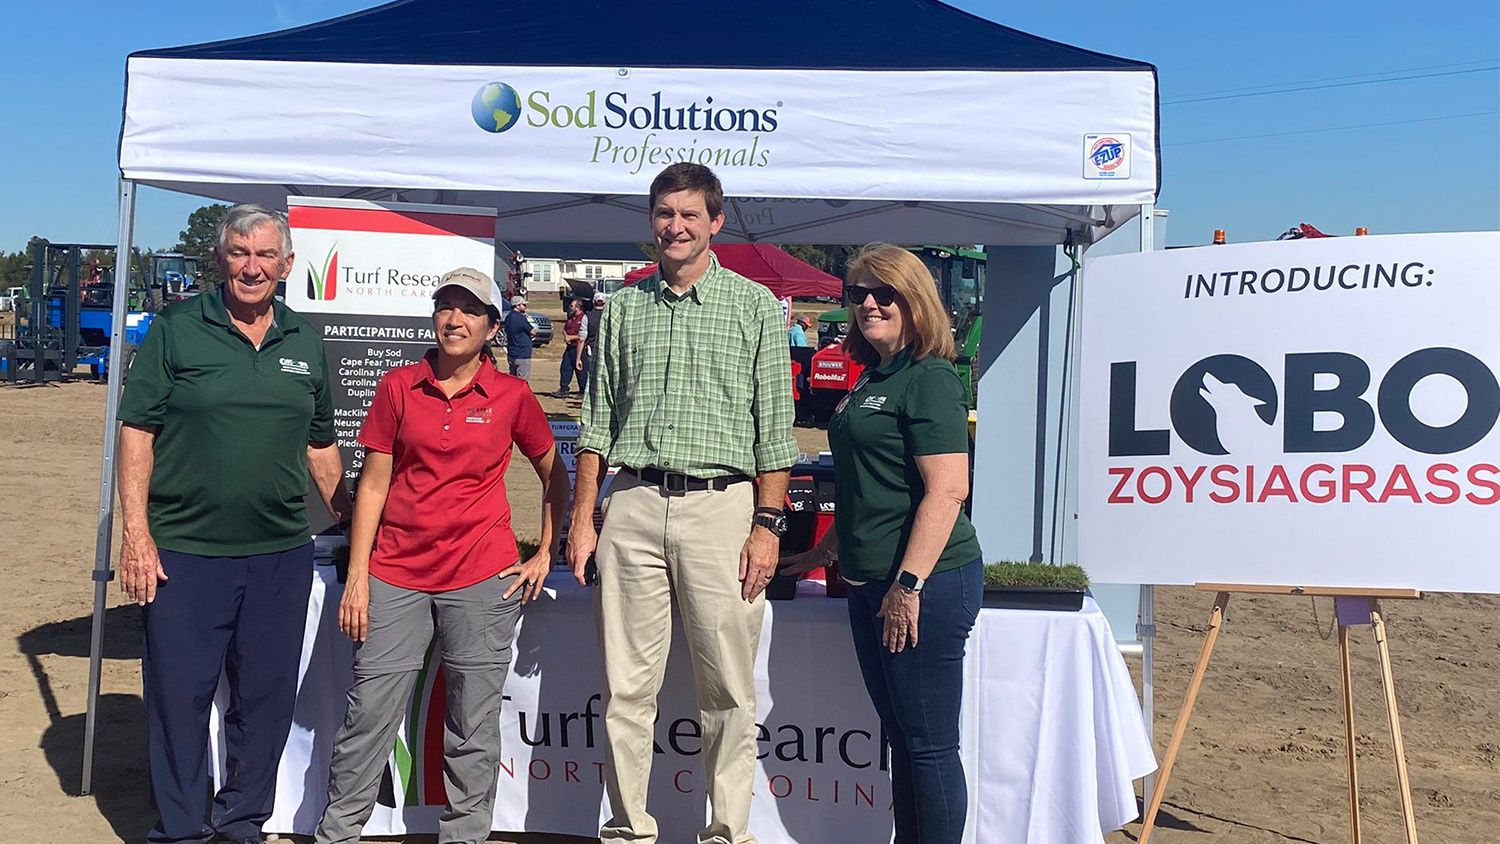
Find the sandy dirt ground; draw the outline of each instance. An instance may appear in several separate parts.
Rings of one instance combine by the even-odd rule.
[[[10,588],[0,591],[0,670],[0,811],[7,841],[141,841],[154,818],[147,796],[139,670],[139,614],[110,584],[93,794],[80,796],[93,569],[105,388],[79,381],[55,387],[0,387],[0,555]],[[1347,799],[1336,643],[1325,639],[1332,603],[1301,598],[1235,596],[1153,840],[1165,843],[1347,842]],[[1494,841],[1500,826],[1500,597],[1438,594],[1417,602],[1386,603],[1417,820],[1423,841],[1443,843]],[[1393,760],[1372,636],[1362,629],[1355,636],[1356,711],[1365,842],[1403,842]],[[1206,626],[1212,596],[1184,588],[1160,588],[1158,594],[1156,744],[1162,755]],[[538,519],[536,480],[522,459],[510,478],[517,528],[534,532]],[[540,351],[532,384],[539,394],[556,389],[557,344]],[[497,836],[494,840],[544,844],[582,841],[551,836]],[[823,432],[797,429],[804,452],[823,448]],[[548,411],[576,410],[578,402],[541,398]],[[1109,837],[1111,844],[1135,840],[1139,823]]]

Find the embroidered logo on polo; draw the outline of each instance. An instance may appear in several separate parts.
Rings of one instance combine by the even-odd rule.
[[[310,375],[310,367],[308,362],[284,357],[279,359],[279,363],[281,371],[296,375]]]
[[[489,407],[483,407],[481,408],[476,408],[466,411],[465,422],[477,424],[490,424],[492,420],[493,408]]]
[[[867,396],[860,405],[860,409],[865,409],[880,410],[889,397],[881,395],[882,396]]]
[[[834,414],[842,413],[846,408],[854,393],[858,392],[866,383],[868,379],[868,374],[862,374],[850,391],[840,400],[835,409]]]

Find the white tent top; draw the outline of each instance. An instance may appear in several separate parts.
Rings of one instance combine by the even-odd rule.
[[[284,206],[288,194],[495,207],[505,240],[631,241],[642,237],[648,183],[666,164],[691,159],[714,167],[731,195],[722,240],[790,242],[968,242],[1000,245],[1093,242],[1154,199],[1159,185],[1156,76],[1153,66],[1036,38],[929,0],[774,0],[750,5],[712,0],[687,9],[659,0],[631,4],[527,1],[498,5],[480,0],[404,0],[326,22],[244,39],[137,53],[129,58],[119,165],[126,180],[219,199]]]

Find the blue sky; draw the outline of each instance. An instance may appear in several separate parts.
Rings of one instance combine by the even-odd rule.
[[[1168,242],[1175,244],[1207,243],[1214,228],[1226,228],[1232,241],[1267,239],[1303,220],[1332,233],[1348,234],[1361,224],[1375,233],[1500,229],[1500,4],[1490,0],[1310,4],[1166,2],[1114,5],[962,0],[953,4],[991,20],[1049,38],[1158,65],[1162,102],[1163,187],[1159,205],[1169,209]],[[229,6],[182,0],[139,0],[133,3],[58,0],[16,4],[0,37],[0,108],[8,116],[0,130],[0,250],[18,250],[32,233],[58,241],[108,242],[116,238],[116,148],[125,56],[131,51],[242,36],[317,21],[373,5],[355,0],[243,1]],[[137,243],[169,247],[200,199],[146,189],[139,200]],[[1178,101],[1296,87],[1312,90],[1191,102]]]

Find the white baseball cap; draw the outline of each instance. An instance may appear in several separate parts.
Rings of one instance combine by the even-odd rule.
[[[483,304],[490,309],[495,307],[492,295],[493,282],[490,276],[477,269],[466,267],[460,267],[443,274],[433,294],[435,300],[443,289],[450,286],[459,287],[471,293]]]

